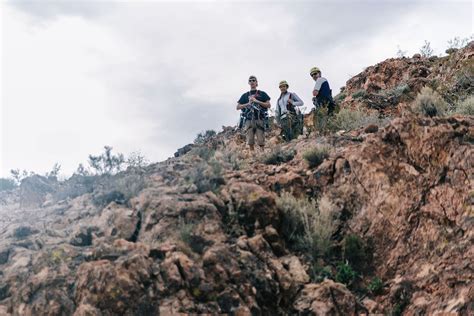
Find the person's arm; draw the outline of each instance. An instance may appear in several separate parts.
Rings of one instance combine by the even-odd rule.
[[[271,106],[270,102],[269,100],[264,102],[254,99],[256,100],[254,102],[265,108],[270,108]]]
[[[294,106],[300,106],[304,105],[304,102],[294,93],[290,94],[292,95],[292,99],[291,101]]]
[[[317,96],[319,92],[319,91],[315,89],[314,91],[313,89],[313,96],[316,97],[317,97]]]
[[[243,104],[237,103],[236,109],[239,110],[241,110],[245,108],[249,105],[249,103],[245,104]]]

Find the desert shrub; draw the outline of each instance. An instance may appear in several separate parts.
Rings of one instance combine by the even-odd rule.
[[[333,130],[343,130],[348,131],[356,129],[371,124],[375,124],[377,125],[381,123],[377,113],[367,113],[361,110],[354,110],[347,108],[343,108],[336,114],[333,117],[330,121],[330,128]]]
[[[276,200],[277,206],[283,213],[283,225],[282,230],[283,234],[292,246],[299,250],[307,251],[312,258],[316,258],[325,256],[329,253],[332,243],[331,239],[334,228],[332,216],[329,210],[318,207],[316,201],[303,198],[297,198],[289,193],[285,192]]]
[[[303,153],[303,158],[307,161],[310,168],[313,168],[319,166],[325,159],[329,157],[329,154],[331,147],[327,146],[317,146],[319,147],[315,147],[308,150]]]
[[[454,113],[458,114],[469,115],[474,115],[474,96],[469,96],[464,100],[460,102],[455,106]]]
[[[133,151],[135,152],[130,153],[128,157],[126,162],[127,166],[135,168],[143,168],[150,164],[149,163],[148,159],[139,151]]]
[[[225,183],[222,173],[223,169],[221,164],[215,159],[211,159],[209,162],[203,161],[199,163],[185,176],[185,180],[192,183],[196,186],[198,192],[201,193],[209,191],[216,191],[221,185]]]
[[[74,198],[84,194],[93,192],[96,183],[100,177],[99,176],[85,175],[74,174],[70,178],[63,182],[61,182],[57,190],[53,193],[53,197],[56,201],[63,200],[69,198],[73,199]]]
[[[143,172],[133,168],[132,171],[123,172],[113,176],[105,175],[98,179],[93,191],[93,202],[96,206],[103,207],[107,205],[111,202],[115,202],[119,204],[126,204],[133,197],[137,196],[140,191],[145,187],[145,181]]]
[[[238,152],[237,152],[225,148],[221,150],[216,152],[215,155],[216,159],[218,159],[223,162],[226,166],[230,167],[230,169],[235,170],[240,170],[242,166],[242,162],[239,158],[238,156]]]
[[[293,159],[296,153],[296,151],[292,150],[285,150],[280,147],[281,146],[276,146],[270,153],[263,156],[262,158],[262,162],[266,164],[278,165],[279,164],[287,162]]]
[[[434,51],[433,50],[431,47],[431,43],[430,42],[425,40],[425,41],[424,45],[420,48],[420,53],[422,57],[430,57],[432,56]]]
[[[368,286],[368,289],[372,294],[377,295],[381,294],[383,289],[383,282],[380,278],[376,277],[372,279]]]
[[[315,263],[310,268],[310,274],[313,281],[314,282],[321,282],[325,280],[323,279],[330,279],[334,280],[335,278],[333,274],[332,270],[330,266],[326,266],[322,267]]]
[[[92,155],[89,155],[89,161],[88,159],[89,164],[96,174],[101,175],[111,175],[116,173],[122,170],[122,168],[125,163],[125,159],[123,154],[119,153],[117,154],[113,154],[112,151],[113,148],[109,146],[104,146],[104,153],[96,156]]]
[[[342,92],[336,96],[335,99],[337,102],[341,102],[343,100],[347,97],[347,94],[343,92]]]
[[[191,242],[193,232],[195,225],[194,223],[189,223],[185,222],[184,218],[180,217],[178,230],[180,239],[184,242],[189,245]]]
[[[352,98],[357,99],[361,98],[365,98],[367,95],[367,91],[363,89],[361,89],[356,91],[352,94]]]
[[[194,141],[195,144],[204,144],[216,135],[216,131],[212,130],[206,130],[206,131],[198,133]]]
[[[0,178],[0,191],[6,191],[14,189],[17,187],[15,180],[8,178]]]
[[[191,151],[192,154],[198,156],[204,160],[207,161],[211,159],[215,154],[215,150],[204,145],[202,146],[198,146],[194,147]]]
[[[329,120],[328,111],[326,107],[318,107],[313,110],[313,125],[315,129],[321,133],[325,133],[328,129],[328,122]]]
[[[424,116],[428,116],[430,117],[443,115],[446,112],[448,105],[438,93],[425,85],[417,96],[412,106],[413,111]]]
[[[348,263],[341,263],[337,266],[336,281],[344,284],[347,286],[351,286],[357,276],[357,274]]]
[[[397,86],[392,89],[386,90],[384,90],[382,94],[390,97],[394,97],[398,98],[407,93],[410,92],[410,88],[408,84],[404,83],[401,84]]]
[[[344,259],[348,261],[350,265],[358,271],[362,271],[362,270],[367,264],[368,257],[367,252],[367,248],[364,242],[361,238],[356,235],[348,235],[344,238],[343,245],[343,251]]]

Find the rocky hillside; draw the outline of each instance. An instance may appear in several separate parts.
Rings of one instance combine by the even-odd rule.
[[[472,85],[458,90],[456,71],[468,73],[472,66],[472,45],[447,57],[432,59],[418,58],[389,60],[368,69],[348,82],[340,107],[375,108],[393,116],[376,124],[345,132],[309,133],[289,143],[282,143],[277,127],[269,132],[268,152],[251,155],[245,151],[243,134],[230,127],[198,144],[186,146],[174,158],[142,168],[132,168],[113,176],[77,176],[58,184],[38,176],[24,180],[20,189],[0,193],[0,315],[165,315],[190,314],[275,315],[356,315],[374,313],[397,315],[432,315],[436,314],[469,315],[474,309],[473,234],[474,219],[474,117],[458,115],[428,118],[402,111],[414,98],[414,86],[437,83],[449,88],[443,96],[450,103],[449,93],[464,97],[472,92]],[[411,90],[403,90],[393,105],[369,101],[406,82]],[[355,98],[351,93],[364,89],[364,98]],[[427,68],[425,76],[412,69]]]

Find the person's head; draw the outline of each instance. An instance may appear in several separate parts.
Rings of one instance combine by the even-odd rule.
[[[312,67],[310,71],[310,76],[314,79],[312,80],[317,80],[317,78],[321,77],[321,72],[319,68],[317,67]]]
[[[250,76],[248,81],[251,89],[252,90],[256,89],[257,85],[258,87],[258,82],[256,77],[252,75],[253,76]]]
[[[288,85],[287,81],[284,80],[279,83],[279,86],[281,93],[286,93],[288,90],[289,85]]]

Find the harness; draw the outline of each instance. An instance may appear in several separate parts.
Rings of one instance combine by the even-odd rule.
[[[250,120],[251,121],[260,120],[264,122],[263,130],[264,128],[264,130],[268,128],[268,111],[260,106],[253,103],[251,103],[249,107],[242,109],[241,116],[240,125],[241,127],[245,126],[246,121]],[[259,90],[256,90],[256,93],[252,95],[250,90],[247,94],[249,100],[251,96],[258,97],[259,97]]]

